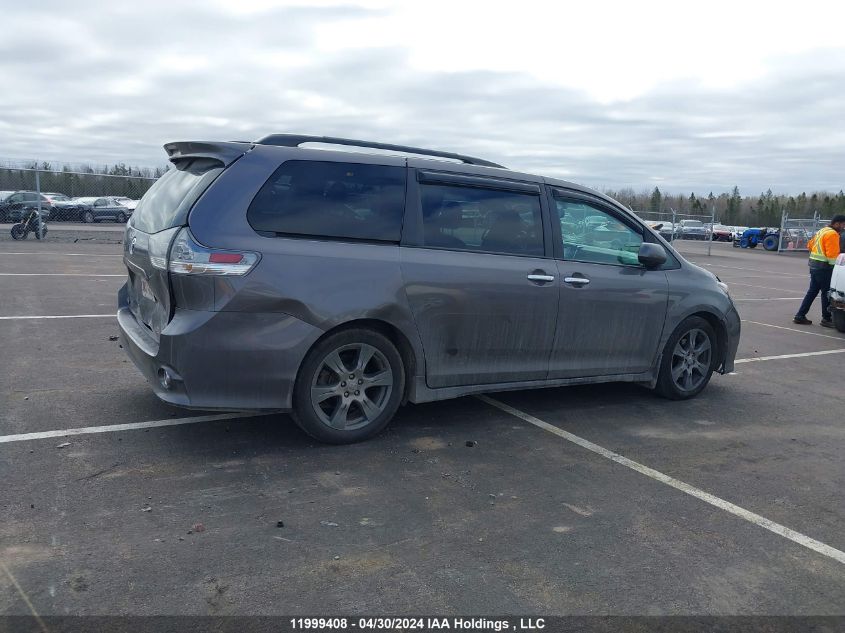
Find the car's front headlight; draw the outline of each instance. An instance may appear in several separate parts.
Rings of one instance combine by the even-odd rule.
[[[730,294],[728,285],[717,278],[717,284],[720,290],[723,292],[730,298]]]

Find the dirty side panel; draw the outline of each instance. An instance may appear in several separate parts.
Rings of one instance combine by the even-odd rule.
[[[401,248],[402,269],[409,303],[418,328],[426,356],[427,370],[426,382],[431,388],[525,380],[545,379],[548,367],[548,356],[554,337],[558,296],[558,284],[536,285],[526,278],[534,271],[547,269],[555,264],[547,259],[420,248]]]

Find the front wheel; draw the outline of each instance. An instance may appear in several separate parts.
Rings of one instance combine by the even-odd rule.
[[[116,217],[116,222],[121,224],[125,224],[127,222],[127,218],[125,214],[123,212],[119,212]]]
[[[85,211],[83,214],[82,218],[84,223],[93,223],[95,218],[94,219],[94,215],[92,211]]]
[[[11,229],[11,235],[14,240],[19,240],[26,239],[27,235],[27,232],[23,224],[15,224]]]
[[[329,336],[320,342],[309,352],[300,368],[294,388],[293,408],[294,418],[302,429],[317,440],[333,444],[347,444],[369,439],[384,429],[394,416],[400,404],[404,390],[405,374],[402,360],[395,346],[384,336],[374,331],[362,329],[349,329]]]
[[[669,338],[663,352],[658,378],[655,390],[658,394],[668,399],[681,400],[694,397],[703,390],[710,381],[716,362],[717,339],[712,326],[702,317],[689,317],[680,324]]]
[[[845,333],[845,311],[838,309],[832,309],[832,319],[835,327],[838,332]]]

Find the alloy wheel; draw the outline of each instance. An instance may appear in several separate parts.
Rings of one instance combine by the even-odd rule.
[[[700,329],[696,328],[688,331],[679,339],[674,349],[671,364],[671,373],[673,382],[678,389],[685,392],[695,391],[706,380],[710,370],[712,359],[712,346],[710,338],[707,333]]]
[[[321,421],[329,427],[340,430],[355,430],[370,424],[383,413],[388,404],[394,383],[393,372],[384,354],[375,347],[364,343],[343,345],[327,354],[320,363],[312,381],[310,390],[312,407]]]

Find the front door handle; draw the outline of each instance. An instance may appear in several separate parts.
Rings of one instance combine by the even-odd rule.
[[[527,279],[533,282],[545,283],[554,281],[555,277],[552,275],[537,273],[532,273],[527,275]]]
[[[565,277],[564,282],[568,284],[583,285],[590,284],[590,279],[582,277]]]

